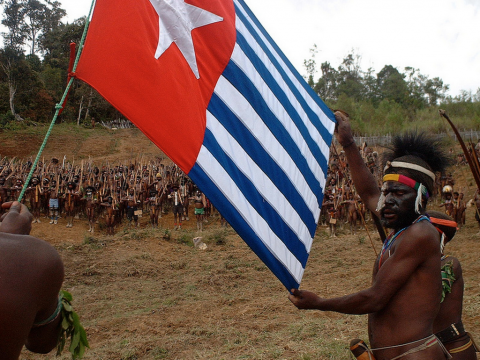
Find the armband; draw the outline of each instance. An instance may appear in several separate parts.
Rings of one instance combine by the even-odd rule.
[[[61,312],[63,306],[61,294],[58,298],[56,310],[54,312],[50,317],[43,321],[38,322],[33,324],[33,327],[40,327],[45,326],[53,322],[57,319]]]

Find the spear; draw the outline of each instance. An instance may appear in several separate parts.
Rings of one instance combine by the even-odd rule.
[[[451,126],[461,146],[467,161],[471,170],[476,183],[478,189],[480,189],[480,174],[476,168],[473,160],[466,146],[457,129],[446,113],[445,110],[439,110],[440,115],[446,119]]]

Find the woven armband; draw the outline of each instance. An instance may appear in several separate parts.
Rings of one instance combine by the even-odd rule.
[[[50,317],[43,321],[38,322],[33,324],[33,327],[40,327],[45,326],[55,321],[58,317],[59,316],[63,306],[62,300],[62,296],[60,294],[58,298],[56,310],[54,312]]]

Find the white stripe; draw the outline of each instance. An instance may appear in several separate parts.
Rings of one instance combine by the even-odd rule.
[[[252,64],[250,60],[241,49],[238,44],[236,44],[231,58],[252,82],[262,96],[269,108],[286,130],[286,131],[296,144],[302,154],[305,158],[312,172],[319,182],[322,189],[325,188],[325,179],[326,177],[315,156],[313,155],[304,138],[280,101],[276,97]],[[312,139],[317,142],[321,139],[322,143],[326,145],[324,141],[317,131],[317,138]],[[296,99],[289,99],[294,101],[293,105],[298,104]],[[312,127],[311,122],[306,122]],[[286,84],[284,84],[287,90]]]
[[[305,100],[311,109],[319,116],[320,120],[324,125],[329,132],[329,133],[333,133],[335,125],[333,121],[329,119],[319,106],[311,97],[292,73],[288,67],[269,42],[264,36],[260,30],[252,20],[248,14],[237,0],[233,0],[238,7],[244,16],[248,19],[250,23],[257,33],[257,34],[263,41],[277,60],[282,68]]]
[[[318,145],[326,160],[328,159],[329,153],[329,147],[317,129],[313,124],[303,108],[300,104],[288,85],[285,82],[282,76],[258,43],[254,36],[250,33],[241,20],[237,16],[236,21],[236,25],[237,29],[244,37],[256,54],[264,64],[272,76],[285,93],[290,102],[302,120],[311,136]]]
[[[219,97],[249,130],[258,142],[289,178],[303,198],[310,209],[314,208],[311,202],[312,200],[316,201],[316,196],[305,180],[300,170],[296,165],[295,162],[288,153],[278,141],[255,111],[251,105],[235,87],[221,75],[214,91]],[[315,207],[318,208],[318,202],[315,202]]]
[[[209,151],[202,145],[197,159],[197,163],[228,200],[231,205],[236,208],[243,218],[263,243],[270,251],[284,266],[288,270],[298,283],[300,283],[304,270],[301,264],[269,227],[265,221],[248,202],[245,197],[228,174]]]
[[[305,246],[307,252],[311,252],[312,238],[307,227],[299,215],[282,193],[271,180],[263,171],[249,156],[242,147],[210,112],[207,112],[207,128],[214,134],[215,138],[223,150],[230,158],[244,175],[253,183],[257,190],[267,202],[271,205],[282,219],[292,230]],[[314,210],[318,213],[314,215],[316,220],[319,213],[318,205]]]

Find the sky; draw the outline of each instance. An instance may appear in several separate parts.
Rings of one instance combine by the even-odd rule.
[[[430,78],[439,77],[450,86],[449,95],[456,96],[463,90],[476,93],[480,86],[480,0],[295,0],[244,0],[270,35],[301,74],[306,75],[304,60],[312,58],[310,50],[316,44],[318,51],[315,58],[318,70],[322,62],[329,62],[333,68],[338,68],[344,57],[353,51],[361,57],[361,68],[365,71],[371,67],[377,73],[386,65],[391,65],[401,72],[408,66],[418,69]],[[90,0],[60,0],[68,15],[64,20],[70,22],[89,13],[91,4]],[[317,72],[316,79],[322,74]]]

